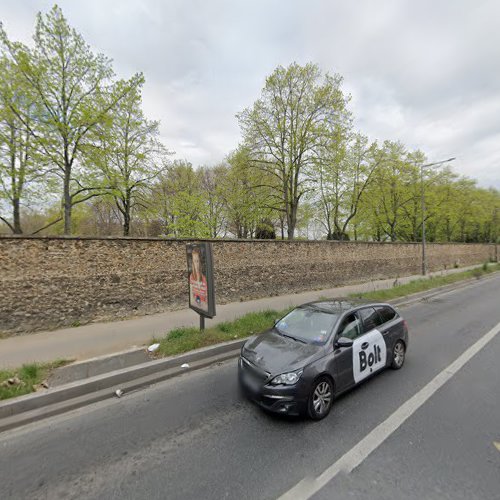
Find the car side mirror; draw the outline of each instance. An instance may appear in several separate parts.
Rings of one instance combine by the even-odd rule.
[[[346,337],[339,337],[335,343],[335,347],[351,347],[353,344],[353,340]]]

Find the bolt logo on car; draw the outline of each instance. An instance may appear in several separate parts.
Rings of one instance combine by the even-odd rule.
[[[382,358],[381,357],[381,350],[380,346],[375,345],[373,348],[373,353],[370,353],[367,358],[366,352],[363,351],[359,352],[360,371],[363,372],[367,366],[370,368],[370,373],[372,370],[372,366],[376,363],[380,363]]]
[[[386,363],[386,354],[387,348],[382,334],[376,329],[365,334],[354,340],[353,345],[353,376],[356,383],[362,380],[376,371],[385,367]]]

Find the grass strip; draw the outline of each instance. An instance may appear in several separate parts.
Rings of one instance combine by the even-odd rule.
[[[479,279],[483,276],[500,270],[500,264],[485,264],[481,267],[466,271],[442,276],[433,276],[429,278],[422,278],[402,285],[398,285],[392,288],[361,293],[354,293],[349,295],[349,297],[380,301],[386,301],[402,297],[408,295],[432,289],[438,287],[473,278]]]
[[[63,360],[59,360],[49,363],[36,363],[24,364],[21,368],[13,370],[0,370],[0,400],[3,400],[35,392],[37,386],[46,380],[52,371],[57,368],[67,364],[71,361]]]
[[[190,328],[184,327],[175,329],[161,339],[153,339],[153,342],[159,342],[160,346],[156,352],[159,357],[164,356],[169,356],[184,353],[196,349],[219,343],[246,337],[263,331],[270,328],[273,324],[275,319],[280,318],[286,314],[292,308],[288,308],[280,311],[270,310],[248,313],[233,321],[220,323],[215,326],[206,329],[201,334],[199,328],[192,327]]]

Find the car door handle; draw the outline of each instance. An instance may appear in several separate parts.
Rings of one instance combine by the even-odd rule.
[[[363,350],[368,348],[369,347],[369,343],[367,342],[365,342],[361,344],[361,347]]]

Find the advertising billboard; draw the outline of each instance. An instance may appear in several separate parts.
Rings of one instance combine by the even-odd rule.
[[[211,318],[215,316],[215,299],[213,273],[213,267],[211,245],[209,242],[198,242],[196,243],[190,243],[186,244],[188,273],[189,299],[189,307],[201,315],[205,317]]]

